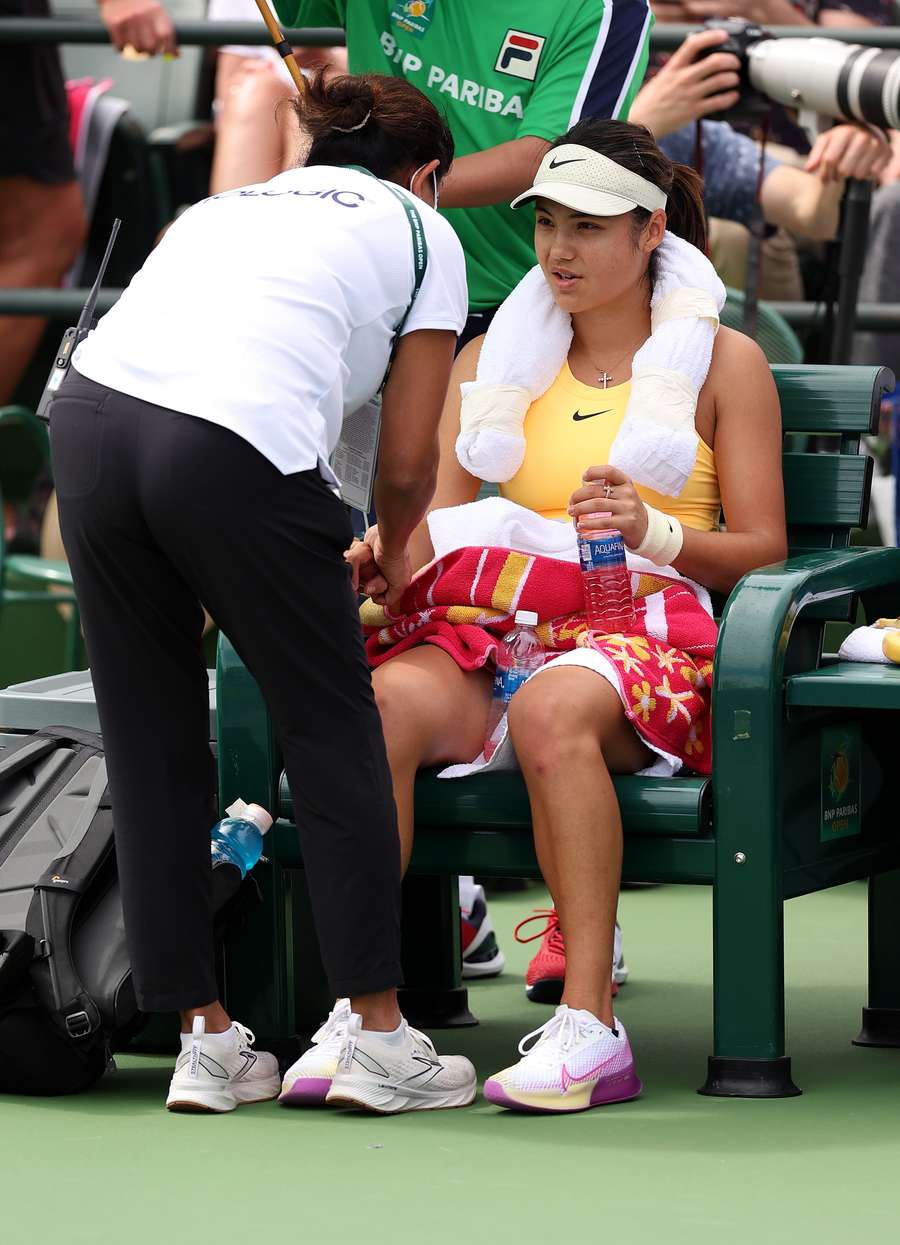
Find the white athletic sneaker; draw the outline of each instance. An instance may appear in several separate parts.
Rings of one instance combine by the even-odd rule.
[[[616,1020],[616,1029],[610,1029],[590,1012],[560,1005],[551,1020],[526,1036],[518,1046],[523,1059],[485,1081],[484,1094],[488,1101],[514,1110],[540,1112],[571,1112],[631,1099],[640,1095],[642,1085],[635,1072],[633,1057],[624,1027]],[[536,1036],[537,1042],[529,1047],[528,1043]]]
[[[182,1047],[170,1085],[166,1105],[168,1109],[176,1111],[227,1112],[240,1105],[269,1100],[278,1096],[281,1082],[276,1057],[270,1053],[253,1051],[251,1047],[255,1040],[254,1033],[235,1021],[229,1030],[218,1034],[206,1034],[204,1018],[198,1016],[194,1021],[192,1034],[181,1034]]]
[[[337,1000],[327,1019],[312,1037],[312,1045],[287,1071],[283,1079],[280,1101],[285,1104],[295,1106],[315,1105],[324,1103],[337,1068],[338,1059],[347,1033],[347,1026],[351,1013],[350,1000],[345,998]]]
[[[476,1091],[476,1071],[468,1059],[460,1056],[438,1056],[430,1038],[403,1022],[394,1034],[385,1034],[362,1030],[362,1018],[353,1012],[347,1024],[347,1032],[334,1078],[326,1100],[329,1104],[342,1103],[383,1114],[390,1114],[419,1109],[434,1109],[466,1106],[474,1100]]]

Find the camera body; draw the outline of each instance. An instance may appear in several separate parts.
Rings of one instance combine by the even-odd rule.
[[[738,57],[740,64],[739,101],[724,113],[711,114],[709,119],[751,123],[760,121],[769,114],[773,102],[754,86],[750,77],[750,49],[764,41],[774,39],[773,35],[757,24],[738,18],[710,19],[704,22],[704,29],[726,31],[729,37],[723,43],[702,52],[696,59],[702,59],[714,53],[730,53]]]

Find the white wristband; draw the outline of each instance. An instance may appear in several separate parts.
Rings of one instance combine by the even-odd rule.
[[[671,565],[680,552],[683,544],[683,529],[681,523],[675,518],[660,511],[644,503],[648,524],[644,538],[638,547],[633,550],[635,554],[645,558],[659,566]]]

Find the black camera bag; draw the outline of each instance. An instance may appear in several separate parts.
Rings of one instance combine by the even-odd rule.
[[[113,821],[101,736],[68,727],[43,727],[0,755],[0,1093],[43,1095],[76,1093],[94,1084],[109,1066],[112,1051],[124,1046],[146,1020],[138,1010],[131,977],[114,854]],[[214,895],[217,908],[223,908],[240,887],[240,871],[229,865],[214,869]]]

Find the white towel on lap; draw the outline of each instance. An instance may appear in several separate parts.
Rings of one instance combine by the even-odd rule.
[[[577,534],[572,523],[546,518],[529,509],[507,499],[493,497],[467,504],[434,510],[428,514],[427,521],[435,559],[462,548],[483,546],[512,549],[528,554],[550,557],[577,564],[579,560]],[[660,567],[626,549],[626,561],[630,571],[689,582],[706,612],[712,614],[711,599],[706,588],[682,575],[672,566]]]

